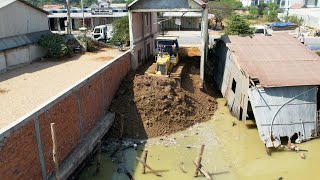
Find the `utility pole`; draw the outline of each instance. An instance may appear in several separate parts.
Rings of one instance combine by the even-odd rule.
[[[85,23],[84,12],[83,0],[81,0],[82,13],[83,21],[83,27],[85,27]]]
[[[206,2],[204,9],[203,8],[202,27],[202,44],[201,48],[202,48],[201,54],[200,69],[200,77],[202,81],[202,90],[204,87],[204,71],[205,67],[204,67],[207,60],[208,38],[208,0],[204,0],[205,4]]]
[[[72,21],[70,15],[70,0],[66,0],[67,6],[67,33],[70,34],[71,34],[71,25]]]

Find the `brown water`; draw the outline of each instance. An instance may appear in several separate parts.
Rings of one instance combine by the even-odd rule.
[[[306,149],[310,151],[306,153],[306,159],[301,159],[300,154],[292,151],[278,151],[272,152],[272,156],[267,155],[263,144],[259,137],[257,130],[249,121],[247,125],[233,117],[226,106],[224,98],[217,98],[219,107],[217,111],[210,121],[196,125],[184,131],[165,137],[150,139],[144,147],[139,147],[137,151],[133,149],[129,149],[125,151],[126,167],[133,175],[136,180],[143,180],[164,179],[173,180],[206,179],[203,177],[193,178],[195,167],[192,162],[197,156],[200,150],[201,144],[205,144],[204,154],[202,164],[205,170],[209,172],[215,180],[224,179],[238,179],[242,180],[253,179],[266,180],[283,178],[284,180],[289,179],[309,179],[320,179],[317,175],[317,169],[320,163],[320,141],[317,139],[298,145],[302,149]],[[101,173],[95,173],[96,167],[93,165],[85,168],[79,175],[78,179],[113,180],[125,180],[129,178],[123,173],[117,173],[117,167],[105,153],[102,157]],[[142,169],[141,164],[137,164],[135,157],[141,157],[143,149],[149,149],[148,163],[151,167],[161,173],[162,177],[157,177],[148,170],[146,175],[141,173]],[[232,121],[236,121],[236,125],[232,126]],[[182,172],[180,167],[186,171],[187,173]]]

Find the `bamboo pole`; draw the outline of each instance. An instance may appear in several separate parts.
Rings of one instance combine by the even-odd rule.
[[[139,159],[141,158],[136,157],[137,160],[150,170],[151,170],[151,172],[157,176],[162,176],[154,170],[148,165],[144,162],[142,161],[144,160]]]
[[[200,166],[197,166],[196,162],[194,161],[193,160],[194,165],[196,165],[200,172],[209,180],[213,180],[213,178],[208,174],[210,173],[208,173],[203,169],[201,163]]]
[[[196,170],[194,176],[197,177],[199,172],[200,166],[202,159],[202,157],[205,145],[203,143],[201,147],[201,149],[197,160],[196,167],[197,165]]]
[[[144,155],[144,160],[143,158],[144,163],[147,163],[147,159],[148,151],[146,148]],[[143,169],[142,174],[145,174],[146,173],[146,169],[145,165],[143,165]]]
[[[55,172],[56,178],[58,180],[60,180],[59,175],[59,169],[58,158],[57,145],[56,134],[55,127],[55,123],[51,123],[51,131],[53,146],[53,160],[55,168]]]
[[[101,140],[98,141],[97,150],[97,167],[96,172],[99,172],[100,171],[101,159]]]

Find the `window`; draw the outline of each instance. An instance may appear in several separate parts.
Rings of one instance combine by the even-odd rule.
[[[100,31],[101,33],[100,28],[98,28],[94,30],[94,33],[100,33]]]
[[[234,93],[236,92],[236,88],[237,82],[236,83],[235,79],[233,79],[232,84],[232,88],[231,88]]]

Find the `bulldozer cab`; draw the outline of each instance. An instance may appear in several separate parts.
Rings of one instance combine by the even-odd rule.
[[[178,42],[177,40],[178,36],[161,36],[156,38],[158,53],[169,53],[167,54],[176,56],[178,54],[179,48]]]
[[[156,38],[156,45],[157,49],[156,62],[151,65],[147,70],[145,74],[153,76],[172,77],[176,78],[180,78],[182,70],[183,67],[176,67],[179,61],[179,55],[178,50],[179,52],[178,36],[161,36]]]

